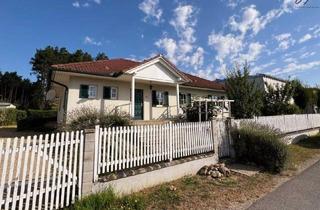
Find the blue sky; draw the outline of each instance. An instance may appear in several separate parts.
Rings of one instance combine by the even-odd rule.
[[[30,74],[31,70],[30,59],[37,48],[43,48],[49,45],[65,47],[72,51],[76,49],[82,49],[94,55],[100,52],[104,52],[111,58],[121,57],[141,60],[159,53],[164,54],[182,70],[210,79],[222,78],[226,70],[234,65],[248,61],[254,73],[268,73],[285,79],[297,77],[309,85],[320,84],[320,2],[316,0],[310,0],[305,4],[296,4],[294,0],[251,1],[247,0],[201,0],[196,1],[140,0],[32,0],[25,1],[11,0],[0,0],[0,71],[16,71],[23,76],[33,78]]]

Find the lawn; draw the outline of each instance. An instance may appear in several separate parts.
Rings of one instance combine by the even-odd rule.
[[[235,207],[239,207],[240,204],[255,200],[269,192],[276,186],[281,175],[262,172],[254,176],[250,177],[239,174],[233,173],[231,177],[224,178],[217,180],[199,176],[193,176],[187,177],[168,183],[144,190],[126,197],[119,197],[112,195],[110,201],[110,195],[104,199],[105,194],[93,195],[88,198],[77,203],[76,209],[165,209],[225,209]],[[320,154],[320,135],[303,140],[296,144],[289,146],[290,156],[286,170],[291,172],[295,170],[306,161]],[[287,175],[291,173],[283,173]],[[104,200],[109,202],[102,202]]]

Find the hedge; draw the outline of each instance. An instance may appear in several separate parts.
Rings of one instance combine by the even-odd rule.
[[[5,108],[1,108],[0,111],[0,126],[4,126],[17,124],[16,123],[16,109],[8,108],[9,109]]]
[[[237,159],[243,162],[250,162],[254,163],[259,166],[263,166],[266,170],[274,172],[279,172],[283,170],[287,161],[288,157],[288,150],[287,146],[281,140],[281,133],[274,129],[266,126],[253,123],[242,123],[239,129],[233,129],[232,134],[234,141],[234,147]]]
[[[17,120],[17,130],[21,131],[22,130],[46,131],[51,131],[55,129],[55,127],[51,125],[49,125],[50,123],[55,124],[55,123],[57,119],[57,111],[55,110],[28,110],[24,116],[24,113],[19,114],[19,120]]]

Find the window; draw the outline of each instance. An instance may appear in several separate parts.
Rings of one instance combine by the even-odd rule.
[[[180,93],[179,95],[180,105],[185,105],[187,103],[186,98],[186,94]]]
[[[97,86],[93,85],[80,85],[80,89],[79,98],[96,98],[97,94]]]
[[[168,92],[166,91],[152,91],[152,106],[168,106],[169,102],[168,101]]]
[[[103,98],[106,99],[110,99],[114,100],[118,99],[118,88],[114,87],[109,87],[105,86],[103,90]]]
[[[179,96],[180,105],[190,105],[191,103],[191,94],[180,93]]]

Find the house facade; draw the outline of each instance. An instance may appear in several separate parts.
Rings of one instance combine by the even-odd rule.
[[[265,92],[267,92],[269,86],[273,87],[274,89],[278,87],[283,87],[287,82],[287,81],[276,77],[265,74],[257,74],[253,76],[250,76],[250,80],[254,81],[256,86],[261,90]]]
[[[97,109],[101,112],[113,112],[115,111],[128,113],[133,118],[137,120],[149,120],[164,119],[172,117],[182,113],[182,107],[191,104],[192,100],[198,98],[225,98],[226,94],[224,85],[185,73],[176,68],[171,62],[161,55],[159,55],[141,62],[124,59],[116,59],[53,65],[53,69],[51,81],[56,94],[56,98],[59,102],[58,118],[58,122],[64,122],[68,117],[68,113],[76,109],[83,107],[92,107]]]

